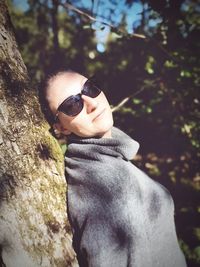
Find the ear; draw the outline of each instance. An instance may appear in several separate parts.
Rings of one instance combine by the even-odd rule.
[[[71,130],[70,132],[67,128],[65,128],[58,122],[59,123],[54,123],[53,126],[53,130],[54,128],[55,135],[59,137],[61,134],[66,135],[70,135],[71,134]]]

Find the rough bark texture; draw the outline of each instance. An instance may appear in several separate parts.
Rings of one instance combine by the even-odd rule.
[[[48,126],[45,122],[39,108],[37,98],[28,87],[29,85],[27,72],[17,47],[13,33],[12,27],[5,2],[1,0],[0,3],[0,266],[13,267],[35,267],[40,266],[47,267],[54,266],[58,267],[67,266],[77,266],[75,254],[72,248],[70,229],[66,213],[66,185],[64,176],[63,159],[62,153],[58,144],[48,132]]]

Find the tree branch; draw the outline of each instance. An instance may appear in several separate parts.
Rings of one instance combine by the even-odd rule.
[[[99,20],[95,18],[87,13],[83,11],[68,3],[61,3],[59,4],[65,8],[69,9],[85,17],[94,22],[98,22],[102,24],[103,25],[109,26],[114,32],[118,33],[127,34],[127,33],[111,24],[105,22],[101,20]],[[146,38],[146,36],[141,34],[131,33],[133,34],[128,34],[131,36],[135,38],[139,38],[144,39]]]

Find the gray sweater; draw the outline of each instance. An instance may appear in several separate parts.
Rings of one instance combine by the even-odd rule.
[[[167,189],[158,183],[154,181],[130,162],[137,152],[140,145],[119,129],[112,127],[112,138],[82,138],[75,136],[70,137],[68,145],[68,149],[65,156],[66,170],[66,177],[68,185],[68,214],[73,232],[73,245],[76,252],[80,267],[186,267],[185,259],[180,249],[178,244],[174,221],[174,204],[171,196]]]

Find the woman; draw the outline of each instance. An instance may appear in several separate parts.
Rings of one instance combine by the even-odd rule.
[[[108,102],[103,92],[85,77],[76,72],[60,72],[48,79],[45,89],[47,102],[50,110],[54,117],[54,127],[56,131],[68,136],[68,148],[65,156],[66,176],[68,187],[67,198],[68,214],[73,233],[73,244],[80,266],[85,267],[148,267],[183,267],[187,265],[178,244],[174,221],[174,205],[170,194],[165,188],[150,178],[129,161],[137,154],[139,144],[120,130],[114,127],[112,113]]]

